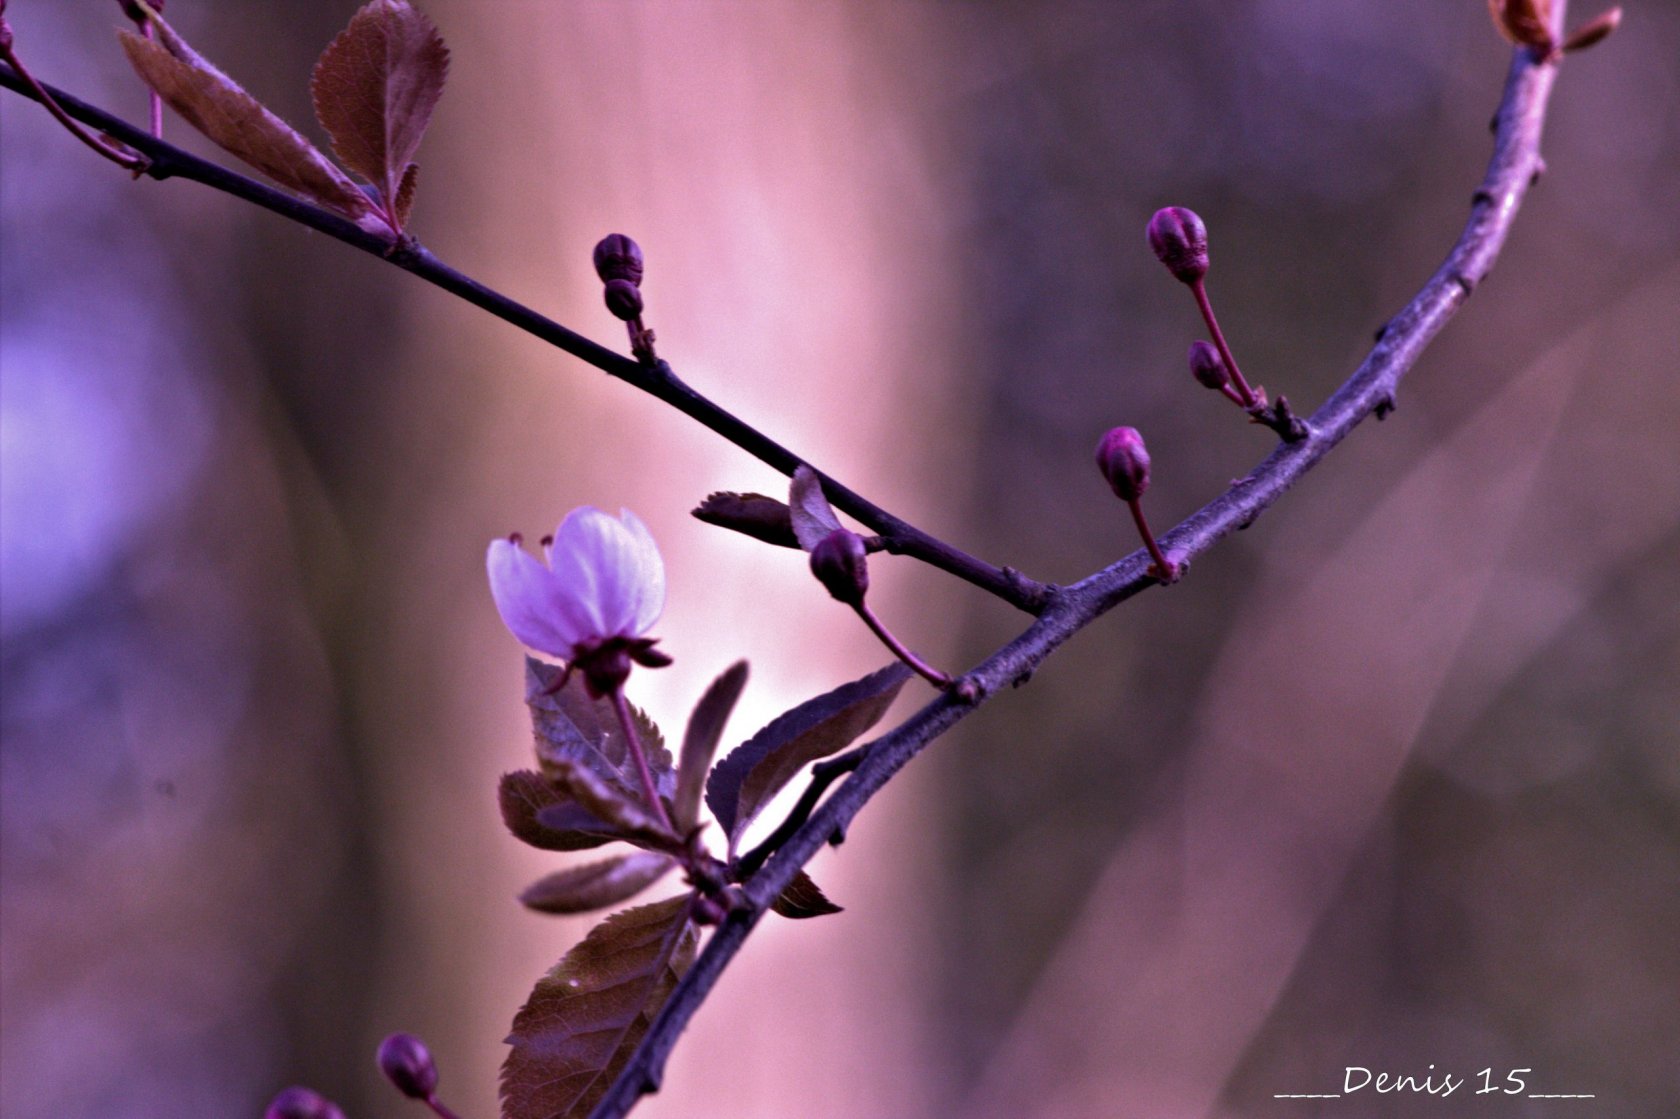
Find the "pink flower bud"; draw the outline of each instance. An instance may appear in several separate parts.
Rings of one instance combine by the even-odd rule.
[[[1150,481],[1150,458],[1141,435],[1136,429],[1129,427],[1115,427],[1103,436],[1096,449],[1096,463],[1117,496],[1128,502],[1136,502],[1147,489]]]
[[[858,534],[841,528],[824,537],[812,550],[810,557],[811,570],[834,599],[855,607],[862,603],[868,588],[866,550],[862,539]]]
[[[298,1086],[283,1090],[271,1101],[264,1113],[264,1119],[345,1119],[343,1112],[334,1104],[309,1088]]]
[[[1230,384],[1230,376],[1222,357],[1212,343],[1199,339],[1190,346],[1188,356],[1188,363],[1194,377],[1202,385],[1213,390],[1219,390]]]
[[[434,1060],[423,1042],[413,1034],[397,1033],[387,1037],[378,1048],[377,1059],[381,1071],[402,1094],[410,1098],[428,1100],[435,1092],[438,1084],[438,1073]]]
[[[627,322],[638,319],[644,310],[644,301],[638,287],[624,279],[613,279],[606,283],[603,293],[605,303],[610,312],[616,317]]]
[[[1147,235],[1150,246],[1161,261],[1176,278],[1188,285],[1203,278],[1209,269],[1207,233],[1203,222],[1194,212],[1182,207],[1168,207],[1157,211],[1148,224]]]
[[[633,286],[640,286],[644,272],[643,252],[635,241],[624,235],[615,233],[603,238],[593,249],[593,264],[601,281],[625,280]]]

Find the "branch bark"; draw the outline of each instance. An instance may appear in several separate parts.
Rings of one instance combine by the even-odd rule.
[[[1469,220],[1442,265],[1386,327],[1361,366],[1308,418],[1308,438],[1282,445],[1222,495],[1164,534],[1161,544],[1186,563],[1237,529],[1246,528],[1371,414],[1392,410],[1398,383],[1493,267],[1527,191],[1542,171],[1540,147],[1545,115],[1557,68],[1520,47],[1514,53],[1495,122],[1494,152],[1481,184],[1474,194]],[[911,759],[1005,685],[1023,683],[1061,644],[1114,607],[1158,582],[1146,573],[1151,558],[1142,549],[1076,584],[1055,590],[1037,620],[1016,638],[962,678],[961,682],[869,746],[861,763],[743,886],[754,908],[736,911],[720,926],[670,998],[620,1077],[590,1119],[619,1119],[642,1094],[657,1091],[673,1043],[775,897],[831,838],[842,834],[866,803]],[[1567,4],[1560,1],[1553,16],[1561,26]]]
[[[658,398],[789,477],[805,460],[682,382],[666,362],[646,364],[611,350],[445,264],[411,237],[394,244],[324,209],[313,206],[220,165],[198,158],[52,86],[43,86],[68,116],[98,129],[141,153],[152,162],[141,173],[155,180],[179,178],[197,182],[246,201],[387,261],[602,371]],[[965,553],[878,506],[819,470],[829,501],[880,535],[886,551],[913,557],[983,589],[1026,612],[1036,614],[1050,598],[1051,589],[1010,568],[1000,568]],[[31,99],[39,100],[29,82],[11,67],[0,62],[0,85]]]

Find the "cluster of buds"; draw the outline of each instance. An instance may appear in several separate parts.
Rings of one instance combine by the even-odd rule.
[[[1251,421],[1274,429],[1286,442],[1299,442],[1310,434],[1305,424],[1291,412],[1287,399],[1280,396],[1275,403],[1269,403],[1263,387],[1248,385],[1217,322],[1204,282],[1210,266],[1207,230],[1200,216],[1183,207],[1167,207],[1156,212],[1147,225],[1147,238],[1152,250],[1172,275],[1190,289],[1213,341],[1195,342],[1189,350],[1189,366],[1194,377],[1201,385],[1220,392],[1248,413]]]
[[[603,295],[606,306],[614,316],[627,324],[632,352],[642,363],[653,364],[657,359],[653,347],[655,334],[642,323],[644,303],[640,287],[644,272],[644,258],[639,245],[626,235],[614,233],[604,238],[594,247],[593,262],[597,274],[604,284]]]

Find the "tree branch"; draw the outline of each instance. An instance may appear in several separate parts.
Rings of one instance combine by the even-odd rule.
[[[1387,326],[1362,364],[1308,420],[1308,438],[1281,445],[1249,474],[1162,537],[1162,543],[1185,562],[1252,522],[1371,413],[1392,410],[1397,385],[1493,266],[1524,197],[1541,170],[1540,145],[1545,113],[1558,67],[1516,49],[1495,121],[1494,152],[1482,183],[1474,194],[1469,220],[1443,264]],[[842,834],[864,805],[912,758],[1005,685],[1023,683],[1054,650],[1104,613],[1159,581],[1146,574],[1151,558],[1142,549],[1074,585],[1056,590],[1033,625],[961,679],[964,686],[945,692],[885,736],[868,745],[862,762],[818,808],[797,828],[744,886],[754,908],[735,912],[718,928],[659,1014],[617,1082],[595,1109],[590,1119],[619,1119],[645,1091],[655,1091],[672,1045],[771,902],[833,835]],[[1561,26],[1567,4],[1560,0],[1553,18]]]
[[[43,86],[66,114],[111,136],[151,159],[143,174],[157,180],[179,178],[194,181],[239,198],[378,257],[466,301],[598,369],[658,398],[789,477],[805,460],[683,383],[667,363],[645,364],[608,349],[443,263],[411,237],[396,244],[363,230],[338,215],[299,200],[220,165],[199,158],[51,86]],[[878,506],[831,477],[818,471],[830,502],[879,534],[887,551],[910,556],[979,587],[1029,613],[1037,613],[1049,599],[1052,589],[1010,568],[998,568],[949,545]],[[39,95],[15,69],[0,62],[0,84],[34,101]]]

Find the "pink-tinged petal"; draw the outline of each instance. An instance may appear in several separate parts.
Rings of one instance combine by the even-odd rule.
[[[613,536],[620,530],[616,520],[598,509],[590,506],[582,506],[569,513],[556,530],[550,553],[550,564],[556,577],[571,593],[586,618],[587,635],[595,639],[614,635],[613,619],[604,608],[604,597],[614,564]]]
[[[666,594],[665,572],[661,556],[651,533],[643,522],[629,509],[621,509],[620,518],[632,541],[637,576],[634,583],[635,592],[631,614],[631,636],[643,636],[652,628],[662,613]]]
[[[593,555],[597,565],[597,587],[599,606],[607,634],[617,636],[632,636],[636,635],[635,624],[644,581],[643,560],[640,544],[622,520],[602,514],[597,522],[600,533],[599,548]]]
[[[507,539],[499,539],[490,544],[487,554],[487,568],[492,596],[504,623],[519,641],[528,647],[563,659],[570,659],[575,645],[587,635],[584,619],[564,584],[548,569],[518,545]]]

